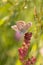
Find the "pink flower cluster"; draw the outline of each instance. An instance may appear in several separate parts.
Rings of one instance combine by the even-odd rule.
[[[25,33],[24,37],[24,41],[21,48],[18,49],[19,53],[19,57],[20,61],[24,64],[22,65],[30,65],[35,63],[36,59],[36,58],[32,56],[32,58],[25,59],[26,55],[27,57],[29,46],[30,48],[30,42],[32,35],[31,31],[30,33]]]

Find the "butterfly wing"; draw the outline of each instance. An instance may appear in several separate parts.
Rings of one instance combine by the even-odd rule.
[[[17,24],[24,25],[26,24],[25,21],[20,20],[19,22],[18,20],[16,24],[19,25]]]
[[[30,23],[28,23],[24,26],[25,30],[28,30],[32,25],[31,21]]]
[[[15,25],[11,26],[12,29],[16,31],[14,36],[15,40],[18,40],[18,42],[21,38],[21,34],[17,26],[18,25]]]
[[[30,23],[27,23],[21,30],[21,32],[26,33],[28,29],[32,26],[32,25],[31,21]]]
[[[17,32],[19,32],[19,30],[17,26],[18,25],[14,25],[10,27]]]
[[[21,30],[25,25],[26,23],[23,21],[18,21],[16,25],[17,25],[18,28],[21,32]]]

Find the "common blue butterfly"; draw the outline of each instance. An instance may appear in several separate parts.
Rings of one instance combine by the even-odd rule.
[[[33,24],[31,22],[27,23],[25,23],[25,21],[20,20],[22,21],[17,21],[16,25],[11,26],[12,29],[16,31],[15,38],[19,40],[20,38],[21,40],[21,38],[27,31],[31,26]]]

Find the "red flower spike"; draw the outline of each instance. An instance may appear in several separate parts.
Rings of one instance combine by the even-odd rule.
[[[31,59],[31,64],[34,64],[36,60],[35,56],[34,58],[33,56]]]
[[[31,43],[30,42],[30,38],[31,40],[32,33],[26,33],[24,36],[24,42],[27,44]]]
[[[28,44],[30,43],[30,40],[24,39],[25,43]]]
[[[24,61],[24,60],[23,56],[18,55],[20,56],[19,57],[20,61]]]
[[[27,43],[23,42],[22,46],[25,46],[26,44]]]
[[[30,33],[26,33],[24,37],[24,39],[29,41],[32,35],[31,31]]]
[[[28,49],[30,46],[30,44],[28,44]]]
[[[24,57],[27,55],[28,49],[25,48],[23,51]]]
[[[18,49],[19,50],[19,54],[22,58],[23,57],[25,56],[22,48]]]
[[[28,59],[25,64],[26,65],[30,65],[31,63],[30,59]]]
[[[25,33],[24,37],[24,41],[21,48],[18,49],[19,53],[19,57],[20,61],[24,64],[22,65],[30,65],[35,63],[36,59],[36,58],[33,57],[27,60],[25,60],[25,58],[28,52],[28,50],[30,46],[30,42],[32,34],[31,32],[29,33]]]
[[[20,54],[24,53],[23,52],[23,49],[21,48],[18,49]]]

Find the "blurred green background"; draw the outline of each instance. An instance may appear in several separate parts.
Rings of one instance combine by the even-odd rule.
[[[43,57],[39,52],[39,50],[42,46],[43,48],[43,0],[0,0],[0,65],[22,65],[22,64],[19,60],[18,52],[18,48],[21,47],[22,41],[16,41],[14,38],[15,30],[14,32],[11,28],[12,25],[16,24],[16,21],[21,20],[25,21],[26,23],[30,21],[32,21],[32,27],[28,30],[30,31],[34,34],[32,36],[30,50],[28,55],[29,57],[34,56],[36,56],[37,60],[35,64],[36,65],[43,65]],[[35,17],[34,12],[34,7],[36,7],[36,10],[37,12],[36,11],[37,17]]]

